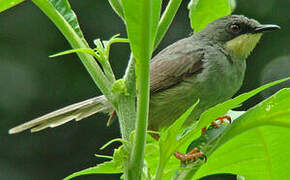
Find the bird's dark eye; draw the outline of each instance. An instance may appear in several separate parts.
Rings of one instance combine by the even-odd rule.
[[[235,33],[238,33],[240,30],[240,26],[236,24],[234,24],[230,26],[231,31]]]

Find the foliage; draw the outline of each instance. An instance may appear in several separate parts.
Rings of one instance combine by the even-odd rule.
[[[160,133],[160,138],[158,142],[149,137],[146,144],[145,163],[144,171],[143,175],[145,179],[169,179],[173,176],[175,180],[196,178],[216,173],[229,173],[238,174],[248,178],[262,179],[270,176],[262,172],[270,172],[272,177],[279,176],[287,168],[287,164],[281,167],[276,167],[281,156],[274,155],[281,153],[281,149],[285,152],[289,147],[286,142],[282,147],[280,143],[287,141],[288,135],[282,136],[278,131],[289,135],[289,129],[282,130],[285,127],[290,127],[290,123],[289,119],[290,115],[289,103],[290,97],[290,89],[284,89],[254,107],[246,112],[229,111],[232,107],[236,107],[251,97],[265,89],[282,82],[290,80],[290,78],[286,78],[281,80],[270,83],[251,91],[240,95],[223,103],[217,105],[204,112],[201,116],[209,116],[209,119],[205,118],[201,119],[197,123],[186,129],[182,128],[183,123],[194,108],[198,102],[190,108],[166,130]],[[204,159],[199,159],[191,163],[182,164],[179,169],[180,162],[171,155],[178,150],[182,150],[187,149],[187,152],[191,151],[194,147],[198,147],[208,157],[208,162],[204,163]],[[200,136],[201,129],[198,124],[207,125],[218,116],[228,113],[233,118],[234,122],[230,125],[223,125],[218,129],[210,126],[206,132]],[[267,133],[269,136],[262,135],[266,132],[275,132],[276,136]],[[258,126],[273,125],[269,127],[258,128]],[[277,164],[272,165],[270,158]],[[271,155],[267,147],[271,146]],[[278,129],[272,126],[284,127]],[[276,145],[283,148],[274,148]],[[270,168],[275,167],[275,172]],[[253,133],[253,131],[258,131],[258,133]],[[265,141],[265,137],[270,138]],[[102,173],[97,171],[93,173]],[[243,166],[239,165],[243,162]],[[285,177],[288,177],[286,172]],[[234,166],[227,166],[231,164]]]
[[[194,30],[195,34],[196,33],[200,31],[208,24],[216,19],[230,14],[231,12],[231,7],[229,1],[230,0],[215,0],[215,3],[213,4],[212,0],[191,0],[188,6],[189,12],[189,16],[191,20],[191,26]]]
[[[113,157],[111,161],[107,161],[94,167],[89,168],[75,173],[65,178],[66,179],[70,179],[78,176],[92,174],[109,174],[122,173],[123,171],[123,161],[124,161],[129,157],[127,157],[128,155],[126,151],[125,151],[123,146],[118,147],[120,148],[114,150],[114,152]]]
[[[0,0],[0,12],[4,11],[10,8],[15,6],[24,1],[25,0]]]
[[[266,88],[290,79],[288,78],[268,84],[249,92],[245,93],[209,109],[202,114],[199,121],[184,129],[182,124],[194,109],[198,101],[167,129],[159,133],[160,137],[159,141],[155,141],[146,133],[149,96],[149,61],[154,50],[162,40],[174,17],[182,0],[170,0],[161,15],[162,0],[144,0],[140,1],[128,0],[109,0],[110,5],[126,25],[128,39],[113,37],[108,41],[95,40],[96,49],[90,48],[83,35],[76,16],[67,0],[32,0],[51,20],[63,34],[74,49],[56,54],[51,57],[73,53],[77,53],[93,80],[116,110],[119,119],[123,145],[114,151],[113,157],[107,157],[111,160],[68,176],[67,179],[86,174],[124,173],[124,179],[171,179],[188,179],[197,178],[216,173],[231,173],[238,174],[248,179],[274,179],[287,177],[287,162],[289,162],[289,142],[290,112],[289,105],[290,89],[284,89],[246,112],[234,112],[230,110],[239,106],[248,99]],[[188,6],[191,25],[195,32],[201,31],[207,24],[220,17],[230,14],[235,6],[235,1],[223,0],[191,0]],[[116,42],[129,42],[132,53],[129,62],[126,73],[122,79],[116,80],[109,62],[110,45]],[[197,147],[208,157],[208,163],[202,157],[193,162],[184,162],[180,165],[179,161],[172,156],[175,151],[189,151]],[[208,126],[215,118],[230,112],[236,116],[235,121],[230,125],[223,124],[219,130],[210,126],[207,132],[200,136],[201,128]],[[1,0],[0,7],[0,12],[13,6],[23,1],[13,1]],[[137,100],[137,111],[135,111],[136,91],[138,91]],[[98,158],[106,156],[97,155]],[[279,160],[283,158],[283,163]]]

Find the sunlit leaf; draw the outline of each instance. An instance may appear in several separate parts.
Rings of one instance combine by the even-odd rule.
[[[198,166],[194,166],[189,170],[185,170],[179,173],[179,176],[190,177],[201,167],[196,176],[194,177],[201,177],[207,175],[221,173],[229,173],[242,175],[247,179],[275,179],[280,178],[284,179],[289,176],[284,174],[285,178],[280,177],[288,167],[288,163],[290,160],[289,155],[284,153],[290,151],[290,144],[288,141],[290,137],[290,129],[283,128],[286,127],[290,128],[290,109],[289,105],[290,99],[290,89],[285,89],[280,91],[268,99],[252,108],[234,121],[233,124],[228,126],[217,129],[215,128],[203,135],[192,143],[190,149],[197,147],[204,152],[208,158],[208,162],[202,166],[199,164]],[[283,158],[286,163],[278,163]],[[259,127],[264,125],[273,125],[271,126]],[[281,157],[285,155],[285,158]],[[188,164],[186,167],[190,167]]]
[[[215,1],[209,0],[191,0],[189,4],[188,5],[189,13],[189,17],[191,22],[191,26],[195,33],[196,33],[202,30],[206,25],[219,18],[228,15],[232,12],[229,0],[213,0]]]
[[[130,46],[136,60],[142,60],[145,58],[151,58],[147,56],[152,54],[153,48],[155,38],[161,9],[161,5],[162,1],[160,0],[156,0],[152,1],[151,7],[143,7],[143,5],[148,3],[142,3],[138,1],[132,0],[122,0],[122,4],[124,11],[124,16],[125,18],[127,31],[130,43]],[[151,15],[148,17],[147,13],[144,13],[144,8],[152,9],[151,11]]]
[[[24,0],[0,0],[0,13],[6,10],[19,4],[22,2],[24,2]]]

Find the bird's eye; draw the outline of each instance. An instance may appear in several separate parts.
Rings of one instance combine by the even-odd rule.
[[[230,26],[231,31],[235,33],[239,32],[240,30],[240,26],[236,24],[234,24]]]

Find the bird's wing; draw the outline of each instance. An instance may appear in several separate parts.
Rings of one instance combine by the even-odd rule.
[[[150,66],[151,70],[150,71],[150,91],[151,95],[157,92],[164,90],[181,82],[185,78],[193,75],[201,71],[203,67],[202,68],[204,56],[204,49],[200,48],[194,48],[194,45],[183,41],[188,41],[192,39],[187,38],[177,42],[162,51],[152,59]]]

